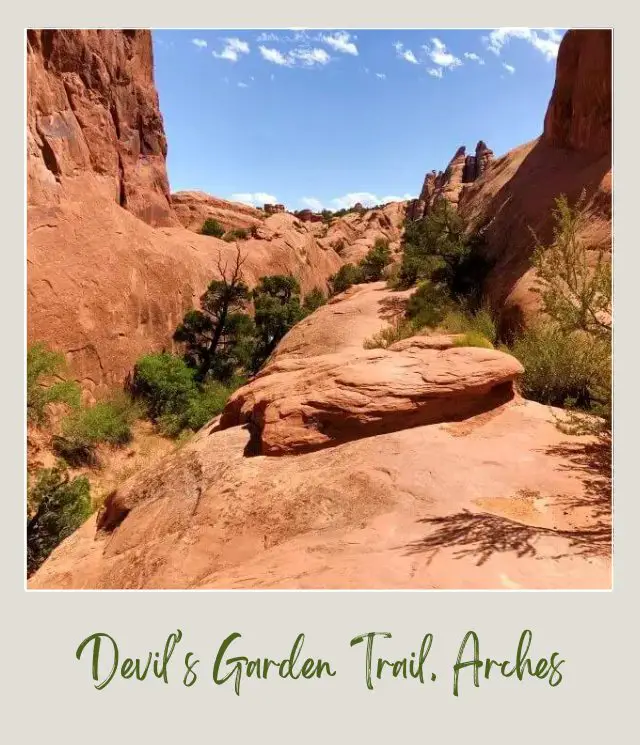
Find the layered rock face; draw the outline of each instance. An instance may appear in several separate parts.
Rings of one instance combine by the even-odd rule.
[[[169,226],[178,224],[170,205],[169,186],[165,161],[167,146],[153,75],[152,37],[148,31],[74,30],[29,30],[27,38],[27,101],[28,205],[46,207],[65,198],[64,179],[90,175],[106,196],[150,225]]]
[[[29,31],[27,44],[28,306],[28,342],[44,341],[65,354],[72,374],[91,393],[121,384],[139,356],[152,350],[170,349],[172,333],[185,311],[198,305],[200,295],[217,272],[218,260],[232,260],[237,246],[198,233],[206,217],[215,217],[226,227],[256,227],[255,236],[240,247],[246,256],[245,280],[254,285],[263,274],[292,273],[300,280],[303,291],[325,286],[327,277],[342,264],[337,254],[291,216],[280,212],[268,218],[258,210],[191,192],[170,196],[165,161],[166,143],[153,80],[151,34],[147,31]]]
[[[216,219],[225,230],[238,229],[247,229],[264,224],[265,215],[262,211],[250,206],[214,197],[203,192],[191,191],[184,191],[171,194],[171,205],[181,225],[194,232],[200,232],[206,219]]]
[[[576,31],[567,32],[559,50],[555,84],[545,118],[542,140],[552,146],[586,152],[595,157],[610,154],[612,146],[611,113],[612,87],[612,37],[610,31]]]
[[[495,351],[452,347],[450,337],[413,337],[385,350],[363,350],[363,341],[386,325],[402,309],[407,293],[395,293],[378,284],[356,286],[293,328],[262,375],[236,394],[222,417],[201,430],[189,443],[119,486],[107,499],[103,510],[61,544],[30,581],[30,588],[594,588],[610,586],[610,529],[607,478],[583,466],[595,444],[588,438],[564,435],[554,423],[558,412],[513,395],[512,382],[521,368],[514,359]],[[260,434],[263,450],[279,457],[256,455],[250,427],[228,426],[240,407],[243,419],[266,424]]]
[[[466,147],[462,146],[457,150],[444,172],[431,171],[426,174],[419,197],[408,204],[407,213],[410,219],[417,220],[427,215],[435,203],[441,199],[448,201],[454,208],[458,205],[464,185],[474,182],[484,174],[493,157],[493,153],[481,139],[476,146],[475,155],[466,155]]]

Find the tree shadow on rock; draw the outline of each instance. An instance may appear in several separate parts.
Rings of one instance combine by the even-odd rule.
[[[553,499],[554,508],[566,515],[581,510],[589,514],[588,524],[572,529],[556,529],[526,524],[515,520],[485,512],[472,512],[467,510],[451,515],[423,519],[419,521],[429,527],[427,535],[405,547],[408,555],[424,554],[429,564],[440,550],[454,548],[453,556],[457,559],[472,558],[478,566],[484,564],[495,554],[514,553],[518,558],[539,556],[537,545],[542,538],[559,538],[565,540],[565,549],[550,558],[545,550],[545,558],[559,559],[570,556],[580,556],[584,558],[608,558],[611,554],[612,535],[611,516],[611,435],[602,435],[595,443],[563,443],[545,450],[548,454],[562,457],[567,462],[560,467],[575,472],[585,485],[581,495],[556,495]]]

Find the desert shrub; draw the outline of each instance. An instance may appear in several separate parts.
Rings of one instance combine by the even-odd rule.
[[[77,406],[80,402],[80,389],[76,382],[70,381],[51,382],[53,377],[63,374],[65,366],[64,356],[60,353],[50,350],[44,343],[38,342],[29,347],[27,353],[27,419],[34,424],[43,424],[46,420],[46,407],[52,403],[64,403],[70,406]]]
[[[161,432],[169,437],[180,437],[185,432],[198,430],[223,411],[229,396],[245,381],[241,378],[235,378],[226,384],[213,380],[206,383],[192,394],[183,409],[166,413],[158,418],[158,426]]]
[[[449,311],[453,310],[454,304],[445,288],[430,281],[422,281],[407,303],[406,315],[412,322],[415,328],[422,327],[435,327],[439,326]]]
[[[330,289],[330,294],[333,296],[341,293],[345,291],[355,284],[362,282],[362,271],[360,267],[350,263],[343,265],[335,274],[329,277],[328,281]]]
[[[212,218],[207,218],[204,222],[201,229],[201,234],[218,238],[220,238],[224,235],[225,231],[222,225],[216,220]]]
[[[381,348],[385,349],[394,343],[403,339],[408,338],[416,334],[416,329],[410,321],[400,319],[386,327],[371,337],[364,340],[363,345],[364,349],[370,349]]]
[[[496,343],[498,334],[496,324],[492,314],[488,308],[482,308],[474,313],[461,307],[454,310],[449,311],[442,321],[441,328],[451,333],[472,334],[478,334],[490,342],[492,346]]]
[[[28,503],[33,511],[33,515],[27,522],[27,576],[33,574],[51,553],[55,547],[79,527],[90,515],[92,511],[89,480],[83,476],[72,479],[64,467],[58,465],[53,468],[39,470],[35,483],[28,492]]]
[[[321,288],[315,287],[304,297],[303,306],[304,314],[310,314],[327,303],[327,299]]]
[[[98,445],[105,444],[113,446],[122,446],[132,439],[131,428],[140,411],[126,395],[122,394],[109,400],[98,402],[94,406],[77,408],[62,421],[61,434],[54,437],[54,450],[71,465],[95,462],[95,451]]]
[[[456,347],[476,347],[493,349],[493,345],[489,339],[480,332],[472,330],[465,333],[460,337],[455,340],[453,346]]]
[[[227,231],[222,238],[227,242],[240,241],[249,239],[249,233],[246,229],[239,228]]]
[[[386,266],[391,263],[392,258],[388,240],[383,238],[377,238],[373,246],[359,263],[363,282],[372,282],[381,280],[383,276],[383,272]]]
[[[253,371],[257,371],[269,357],[279,342],[292,327],[302,319],[305,315],[301,304],[299,283],[294,277],[285,275],[270,275],[262,278],[252,292],[254,307],[254,321],[256,329],[256,343],[253,356],[252,367]]]
[[[582,331],[566,333],[558,323],[547,321],[531,325],[514,344],[510,352],[523,364],[524,372],[520,384],[522,394],[527,398],[549,405],[593,411],[604,411],[610,403],[611,362],[609,345],[604,341]]]
[[[430,279],[450,285],[460,264],[469,255],[470,247],[465,232],[465,227],[462,219],[446,200],[440,200],[426,218],[420,220],[407,222],[403,240],[404,249],[400,272],[400,281],[404,287],[409,287],[421,280]]]
[[[182,358],[164,352],[149,354],[139,359],[134,368],[131,384],[131,392],[135,399],[142,401],[146,407],[148,415],[153,421],[164,415],[184,411],[190,400],[197,392],[197,388],[194,378],[195,373]]]
[[[591,260],[584,242],[580,237],[587,218],[584,210],[585,192],[574,206],[570,206],[566,197],[562,195],[558,198],[553,213],[554,221],[553,242],[548,246],[542,245],[537,238],[533,259],[538,278],[537,291],[541,294],[544,311],[566,331],[582,330],[598,336],[611,336],[611,326],[609,315],[611,310],[612,290],[610,257],[603,246],[591,251]]]
[[[255,341],[255,329],[253,321],[244,310],[250,298],[249,289],[243,279],[242,267],[245,260],[238,247],[234,262],[230,266],[219,257],[217,263],[220,279],[212,280],[200,299],[201,308],[188,311],[174,333],[173,340],[183,345],[185,362],[195,369],[195,379],[202,383],[209,375],[221,380],[229,379],[238,367],[247,366]]]
[[[533,260],[538,279],[537,289],[542,299],[542,309],[548,320],[539,322],[524,331],[513,345],[512,352],[522,363],[525,369],[521,384],[523,395],[541,402],[596,414],[600,419],[585,429],[595,433],[611,427],[611,344],[612,330],[610,318],[612,292],[610,258],[603,247],[588,252],[581,237],[585,219],[584,193],[572,208],[564,195],[555,200],[553,241],[546,247],[536,240]]]

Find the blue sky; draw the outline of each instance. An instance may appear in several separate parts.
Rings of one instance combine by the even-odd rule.
[[[558,46],[564,31],[560,29],[505,28],[482,30],[178,30],[153,31],[155,75],[169,146],[168,165],[171,190],[201,190],[216,196],[260,205],[266,201],[284,202],[288,209],[338,209],[359,201],[369,204],[417,195],[426,170],[443,170],[460,144],[472,152],[480,138],[499,155],[540,135],[554,80]]]

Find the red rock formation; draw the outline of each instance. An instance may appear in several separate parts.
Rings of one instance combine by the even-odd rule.
[[[172,347],[172,332],[186,310],[195,306],[206,285],[217,273],[217,257],[232,258],[236,245],[193,233],[201,228],[204,215],[218,215],[225,226],[260,224],[261,236],[242,243],[248,257],[245,266],[246,281],[253,285],[261,275],[292,272],[300,281],[304,292],[324,284],[342,263],[330,246],[321,246],[313,235],[296,227],[293,215],[277,214],[264,221],[263,213],[198,194],[169,196],[165,162],[166,144],[153,80],[151,34],[147,31],[29,31],[27,43],[27,146],[28,204],[27,214],[28,304],[28,342],[45,341],[65,354],[73,375],[91,392],[122,383],[137,358],[148,351]]]
[[[555,147],[584,151],[593,156],[610,154],[612,146],[611,113],[612,81],[612,37],[610,31],[575,30],[567,33],[563,39],[558,56],[555,84],[544,122],[543,141]]]
[[[167,147],[153,76],[152,37],[148,31],[76,30],[29,30],[27,38],[27,100],[28,204],[46,207],[65,198],[63,180],[90,174],[107,197],[151,225],[176,225],[177,221],[171,208],[165,160]]]
[[[280,204],[267,204],[265,203],[263,207],[264,212],[268,215],[280,213],[284,213],[285,209],[284,205]]]
[[[482,176],[493,158],[492,152],[481,139],[476,146],[476,154],[467,156],[465,146],[459,147],[444,172],[429,171],[425,177],[419,198],[409,203],[408,214],[410,219],[419,219],[427,215],[437,200],[445,198],[454,208],[459,204],[464,186],[472,183]]]
[[[242,228],[246,229],[263,224],[265,216],[262,211],[242,203],[232,202],[212,196],[202,192],[183,191],[171,194],[171,204],[180,223],[185,227],[195,232],[200,232],[204,221],[210,218],[215,219],[227,230]]]
[[[561,43],[556,68],[556,81],[546,114],[543,134],[539,139],[516,148],[492,163],[482,179],[466,187],[461,196],[459,208],[472,230],[484,230],[487,257],[496,264],[487,280],[486,289],[493,307],[501,311],[504,329],[518,325],[539,307],[539,295],[534,292],[535,275],[531,267],[533,244],[531,228],[544,243],[552,238],[554,200],[564,193],[573,204],[585,190],[588,220],[581,238],[587,247],[611,247],[611,32],[606,30],[567,31]]]
[[[388,324],[384,318],[402,296],[376,284],[356,286],[297,325],[278,346],[272,370],[259,379],[268,385],[291,437],[322,438],[324,417],[331,419],[328,433],[352,431],[353,439],[312,452],[251,458],[248,428],[238,426],[220,430],[216,420],[201,430],[192,440],[148,469],[129,478],[110,494],[101,513],[63,542],[30,580],[29,588],[373,588],[607,588],[611,581],[610,548],[606,537],[611,524],[604,508],[605,479],[595,496],[592,477],[576,460],[594,444],[589,439],[562,434],[556,425],[557,410],[518,398],[462,421],[422,425],[414,417],[438,403],[424,398],[412,409],[411,397],[429,383],[421,377],[428,354],[445,359],[455,351],[422,346],[422,339],[405,340],[397,351],[363,350],[363,340]],[[460,348],[454,353],[468,365],[441,366],[441,378],[429,382],[442,392],[463,383],[451,400],[462,406],[465,387],[517,372],[517,362],[492,350]],[[282,376],[288,370],[309,382],[321,398],[305,398],[310,414],[295,429],[290,426],[300,410],[300,399],[292,397]],[[318,355],[344,357],[346,378],[326,377],[321,387]],[[263,434],[275,438],[277,422],[271,419]],[[603,536],[599,541],[580,541],[581,534]],[[383,428],[386,421],[391,431],[374,435],[375,424]],[[535,551],[511,550],[515,547],[535,545]],[[251,403],[250,386],[244,390],[247,408]],[[257,419],[262,398],[254,397]],[[378,419],[368,421],[360,406]],[[574,451],[571,460],[559,452]],[[320,402],[331,404],[320,412]]]

